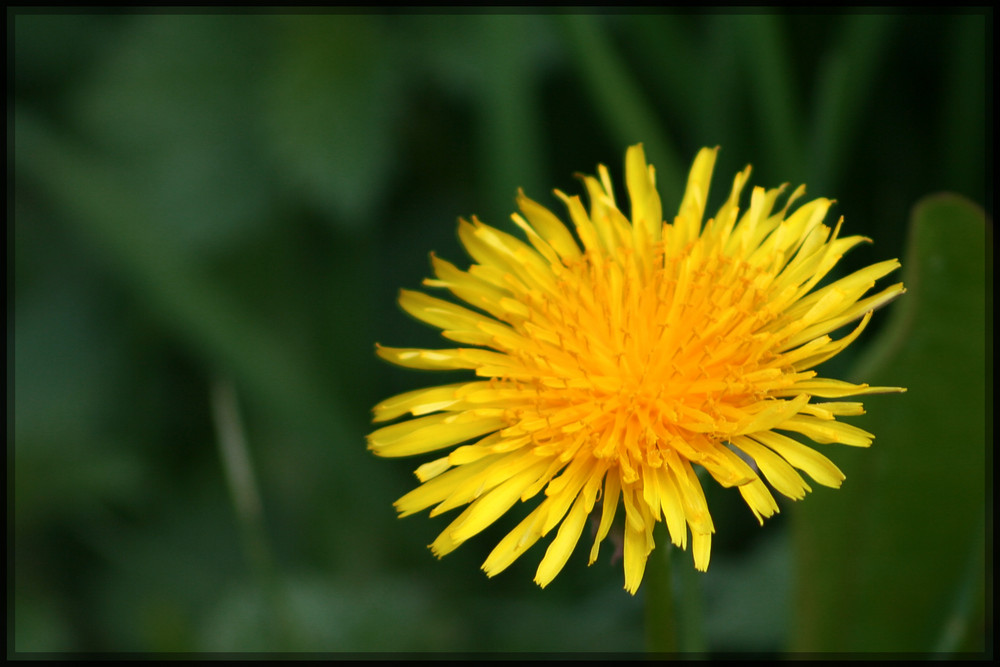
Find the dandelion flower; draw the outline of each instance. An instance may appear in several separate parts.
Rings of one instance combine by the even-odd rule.
[[[421,484],[394,503],[401,517],[429,508],[432,516],[465,506],[429,547],[442,557],[498,520],[520,501],[534,503],[533,509],[495,547],[481,566],[490,577],[502,571],[540,539],[555,531],[534,578],[544,588],[566,564],[592,512],[598,527],[589,558],[593,564],[620,506],[624,506],[624,582],[629,593],[639,588],[657,521],[665,522],[673,545],[691,549],[696,569],[707,570],[714,526],[696,468],[726,487],[736,487],[759,522],[779,510],[770,488],[797,500],[811,490],[800,470],[818,484],[838,488],[845,476],[827,457],[795,438],[867,448],[874,435],[836,418],[863,414],[862,403],[842,398],[903,389],[824,379],[813,369],[855,341],[877,309],[905,291],[901,282],[868,296],[876,281],[899,267],[898,260],[880,262],[820,287],[820,283],[846,251],[867,239],[839,236],[842,220],[832,230],[822,222],[833,201],[821,198],[790,208],[805,191],[800,185],[779,208],[782,189],[754,188],[746,211],[738,207],[751,167],[736,175],[729,196],[713,218],[703,221],[716,150],[702,149],[695,158],[677,216],[664,222],[652,168],[639,144],[626,151],[625,175],[631,220],[616,202],[607,168],[599,164],[597,177],[582,177],[590,206],[557,190],[580,242],[554,213],[519,192],[514,220],[527,243],[477,220],[460,220],[458,234],[474,262],[466,271],[431,255],[435,277],[424,285],[448,290],[467,306],[416,291],[402,290],[400,306],[459,345],[442,350],[377,346],[378,356],[403,367],[428,370],[470,369],[478,379],[406,392],[374,407],[374,422],[407,418],[370,433],[367,446],[378,456],[399,457],[448,450],[415,470]],[[857,321],[841,338],[829,335]]]

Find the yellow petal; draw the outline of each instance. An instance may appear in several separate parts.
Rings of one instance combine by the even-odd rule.
[[[762,526],[763,519],[770,517],[778,511],[778,507],[773,497],[761,480],[757,479],[751,482],[738,487],[741,494]]]
[[[711,533],[692,533],[692,551],[695,567],[698,570],[703,572],[707,571],[710,559],[711,545]]]
[[[556,537],[550,545],[536,571],[535,582],[543,588],[549,584],[562,569],[578,542],[588,514],[590,510],[583,496],[578,495],[571,510],[562,523]]]
[[[751,439],[743,436],[733,438],[733,444],[738,447],[753,459],[773,487],[781,493],[790,498],[798,500],[804,498],[806,493],[812,490],[809,487],[788,462],[770,450],[758,444]]]
[[[465,420],[457,420],[454,414],[438,414],[419,418],[380,428],[368,435],[368,447],[379,456],[396,457],[424,453],[453,445],[501,428],[505,425],[505,421],[500,415],[488,414]]]
[[[654,546],[650,530],[645,528],[637,529],[630,524],[626,524],[625,533],[623,562],[624,560],[625,590],[632,594],[636,592],[641,582],[648,557]]]
[[[581,255],[579,247],[570,232],[559,218],[548,209],[525,196],[520,190],[516,201],[519,208],[529,222],[543,239],[565,260],[577,260]]]
[[[653,168],[646,163],[642,143],[629,147],[626,153],[626,182],[630,199],[633,230],[643,229],[648,240],[654,242],[660,240],[663,218],[660,198],[655,186],[655,178]]]
[[[517,502],[524,488],[535,481],[535,477],[546,468],[547,462],[541,461],[509,479],[472,503],[444,532],[431,547],[437,555],[442,555],[452,550],[460,544],[483,530],[501,516]]]
[[[457,390],[469,383],[454,384],[415,390],[403,393],[381,402],[373,408],[374,421],[378,422],[391,420],[408,413],[419,416],[433,412],[446,409],[458,403]]]
[[[833,488],[839,488],[845,477],[841,470],[826,457],[813,449],[779,433],[768,432],[754,434],[753,438],[770,448],[785,459],[793,466],[805,472],[818,483]]]
[[[448,456],[423,464],[416,469],[415,475],[421,482],[425,482],[438,476],[450,468],[451,464]]]
[[[479,476],[481,472],[491,465],[495,458],[487,458],[451,469],[423,483],[397,500],[394,504],[401,517],[410,515],[439,503],[451,495],[458,487]]]
[[[674,249],[679,250],[685,244],[695,239],[699,233],[707,201],[710,183],[718,149],[703,148],[698,153],[691,168],[685,192],[674,224],[675,244]]]
[[[655,470],[655,476],[652,481],[658,488],[660,502],[665,521],[673,544],[683,549],[686,548],[688,531],[684,513],[683,504],[673,472],[666,466],[661,466]]]
[[[439,350],[430,350],[414,348],[399,348],[376,345],[376,352],[380,357],[398,365],[411,368],[427,370],[449,370],[465,368],[469,369],[476,368],[477,364],[476,360],[462,354],[462,350],[455,349]]]
[[[512,451],[489,459],[489,466],[476,475],[466,478],[463,483],[452,488],[449,494],[430,512],[430,516],[436,516],[450,510],[478,499],[498,486],[502,484],[539,464],[540,459],[529,451]]]
[[[606,474],[603,495],[601,519],[590,554],[589,565],[597,560],[600,544],[607,535],[614,519],[619,502],[620,488],[620,482],[617,474]]]
[[[824,444],[837,443],[859,447],[870,447],[874,435],[847,423],[825,421],[807,416],[798,416],[784,422],[779,428],[800,433],[816,442]]]
[[[488,577],[493,577],[504,570],[526,551],[540,538],[541,534],[535,527],[537,520],[537,512],[542,508],[539,507],[518,524],[518,526],[504,537],[491,552],[482,566]]]

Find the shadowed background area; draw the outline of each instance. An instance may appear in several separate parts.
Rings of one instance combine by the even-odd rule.
[[[449,519],[396,518],[392,502],[415,485],[412,470],[429,458],[379,461],[365,449],[372,404],[400,392],[454,379],[392,367],[374,357],[374,342],[403,347],[444,347],[437,333],[400,312],[395,295],[430,274],[429,252],[466,267],[455,219],[472,215],[509,232],[517,187],[563,216],[552,189],[582,193],[574,175],[605,163],[619,189],[625,146],[643,141],[669,217],[676,210],[690,161],[701,146],[721,146],[709,209],[717,208],[738,170],[752,162],[751,185],[807,184],[809,196],[837,199],[828,225],[845,216],[844,232],[874,239],[845,258],[841,272],[900,256],[910,294],[874,318],[867,336],[823,368],[824,375],[909,387],[909,394],[865,399],[870,414],[855,422],[879,436],[870,451],[823,450],[848,475],[843,490],[818,489],[760,527],[736,492],[705,485],[717,530],[709,573],[694,574],[689,553],[672,553],[686,648],[708,652],[801,650],[975,651],[992,644],[992,601],[984,605],[986,552],[992,553],[992,478],[984,478],[987,388],[992,389],[991,307],[992,257],[991,14],[962,14],[351,14],[61,14],[8,10],[9,36],[8,307],[8,508],[9,526],[8,651],[643,651],[643,588],[634,599],[622,590],[621,564],[606,547],[598,563],[586,568],[587,531],[562,574],[543,592],[532,583],[540,544],[492,581],[478,567],[517,518],[509,516],[438,563],[426,548]]]

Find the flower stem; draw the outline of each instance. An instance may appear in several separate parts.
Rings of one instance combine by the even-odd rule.
[[[645,594],[645,611],[646,623],[645,632],[647,653],[674,653],[678,652],[677,621],[674,608],[674,596],[670,566],[670,548],[663,524],[657,524],[655,530],[657,543],[666,546],[654,550],[649,556],[644,580]]]
[[[673,582],[677,605],[676,622],[678,629],[678,651],[685,653],[704,653],[706,649],[702,596],[702,584],[705,574],[696,570],[687,561],[674,570]],[[670,555],[676,560],[683,560],[688,556],[686,552],[670,548]]]

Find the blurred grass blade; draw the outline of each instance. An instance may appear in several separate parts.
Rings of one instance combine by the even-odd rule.
[[[264,524],[261,500],[254,473],[248,445],[239,412],[236,393],[231,381],[218,379],[211,385],[211,402],[222,466],[243,535],[248,558],[263,597],[266,601],[270,618],[267,626],[275,645],[286,649],[296,645],[287,602],[283,593]]]
[[[128,188],[124,172],[66,145],[36,118],[22,111],[15,118],[16,168],[18,178],[35,182],[53,207],[63,215],[100,254],[136,298],[206,360],[213,360],[248,383],[258,395],[266,396],[290,413],[325,420],[325,425],[334,430],[340,429],[335,398],[291,345],[287,345],[259,318],[242,308],[208,277],[208,271],[172,236],[146,223],[146,211],[157,203],[145,201]]]
[[[703,80],[702,73],[696,68],[675,65],[692,62],[699,62],[705,58],[704,46],[684,19],[691,18],[672,14],[645,14],[631,17],[628,26],[630,45],[635,51],[639,60],[649,63],[656,71],[656,76],[648,81],[650,98],[655,98],[659,107],[665,100],[669,102],[669,110],[674,133],[683,136],[701,136],[707,134],[703,124],[705,111],[701,84]]]
[[[270,570],[270,556],[262,521],[262,505],[244,432],[238,409],[235,391],[230,381],[216,380],[211,387],[211,402],[222,466],[235,510],[248,542],[249,560],[260,569]]]
[[[478,54],[485,76],[479,81],[481,88],[476,100],[479,105],[479,126],[485,169],[482,193],[485,203],[480,210],[498,223],[507,219],[513,209],[517,188],[523,188],[531,196],[540,196],[544,191],[541,130],[538,120],[541,116],[539,103],[535,91],[539,60],[538,50],[532,37],[539,24],[530,17],[511,15],[496,15],[474,23]],[[519,48],[508,50],[508,45],[519,43]],[[505,57],[497,58],[495,53],[506,53]]]
[[[860,119],[864,117],[882,58],[888,50],[894,17],[889,15],[862,13],[842,17],[841,43],[833,49],[821,70],[818,80],[819,87],[812,102],[813,110],[811,158],[810,169],[805,180],[813,191],[820,192],[836,191],[836,185],[857,133]]]
[[[750,102],[754,105],[764,145],[768,146],[768,157],[777,166],[782,179],[790,180],[802,175],[802,132],[801,113],[793,85],[792,64],[780,17],[775,14],[752,14],[744,17],[746,29],[741,32],[745,57],[744,62],[750,78]]]
[[[953,194],[923,198],[913,210],[908,251],[903,264],[908,292],[893,306],[887,327],[856,365],[856,381],[907,387],[908,393],[866,397],[867,415],[855,423],[878,436],[870,451],[841,448],[828,453],[848,476],[839,492],[820,490],[794,510],[798,571],[793,651],[924,652],[944,648],[982,652],[984,639],[984,532],[986,433],[987,344],[986,290],[992,271],[989,232],[982,209]]]
[[[948,187],[967,192],[981,192],[985,181],[983,168],[987,161],[986,148],[990,144],[985,133],[990,124],[987,120],[987,87],[982,84],[993,77],[987,73],[987,19],[984,13],[970,13],[954,17],[950,30],[948,54],[948,74],[945,78],[947,87],[941,101],[944,105],[943,128],[940,134]]]
[[[597,16],[584,14],[561,16],[572,53],[575,58],[580,72],[597,108],[614,137],[623,147],[643,141],[647,157],[657,170],[657,185],[666,210],[671,210],[680,200],[686,174],[675,148],[662,130],[655,113],[643,94],[638,83],[629,71],[600,25]]]

